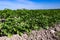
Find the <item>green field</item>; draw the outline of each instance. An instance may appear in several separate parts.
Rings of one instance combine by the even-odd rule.
[[[20,35],[24,33],[25,32],[29,33],[31,30],[38,30],[42,28],[45,29],[47,29],[51,26],[56,23],[60,23],[60,9],[51,9],[45,10],[41,10],[37,9],[39,10],[35,10],[21,9],[14,10],[8,9],[3,9],[5,10],[0,10],[0,35],[5,35],[10,36],[14,34],[19,34]]]

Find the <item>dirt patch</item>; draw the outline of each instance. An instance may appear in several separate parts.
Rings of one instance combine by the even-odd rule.
[[[55,28],[52,28],[52,27],[47,30],[43,29],[38,31],[34,30],[28,35],[27,34],[23,34],[22,36],[17,35],[17,34],[12,36],[11,38],[5,37],[7,36],[0,37],[0,40],[60,40],[60,24],[58,24],[53,27]]]

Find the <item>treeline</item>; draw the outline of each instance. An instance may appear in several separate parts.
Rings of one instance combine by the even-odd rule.
[[[20,35],[24,33],[24,32],[28,32],[28,33],[32,30],[38,30],[42,28],[45,29],[47,29],[51,26],[56,23],[60,23],[60,9],[55,9],[45,10],[41,10],[37,9],[39,10],[35,10],[21,9],[14,10],[8,9],[3,9],[5,10],[0,10],[0,35],[5,35],[10,36],[14,34],[19,34]]]

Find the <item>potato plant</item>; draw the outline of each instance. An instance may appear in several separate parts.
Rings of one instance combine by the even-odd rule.
[[[60,9],[56,9],[44,10],[32,10],[22,9],[24,10],[20,9],[15,10],[7,9],[3,9],[5,10],[0,10],[0,35],[3,35],[10,36],[14,34],[19,34],[20,35],[24,33],[25,32],[29,33],[30,32],[32,31],[30,30],[39,30],[40,28],[47,29],[54,24],[59,22],[60,24]]]

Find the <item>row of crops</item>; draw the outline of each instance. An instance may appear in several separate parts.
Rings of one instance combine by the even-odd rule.
[[[53,10],[55,9],[52,10],[51,9],[49,10],[34,10],[20,9],[15,10],[7,9],[3,9],[5,10],[0,10],[0,35],[3,35],[10,36],[14,34],[19,34],[20,35],[24,33],[25,32],[29,33],[31,30],[38,30],[42,28],[45,29],[47,29],[54,24],[60,22],[60,10],[58,9]]]

